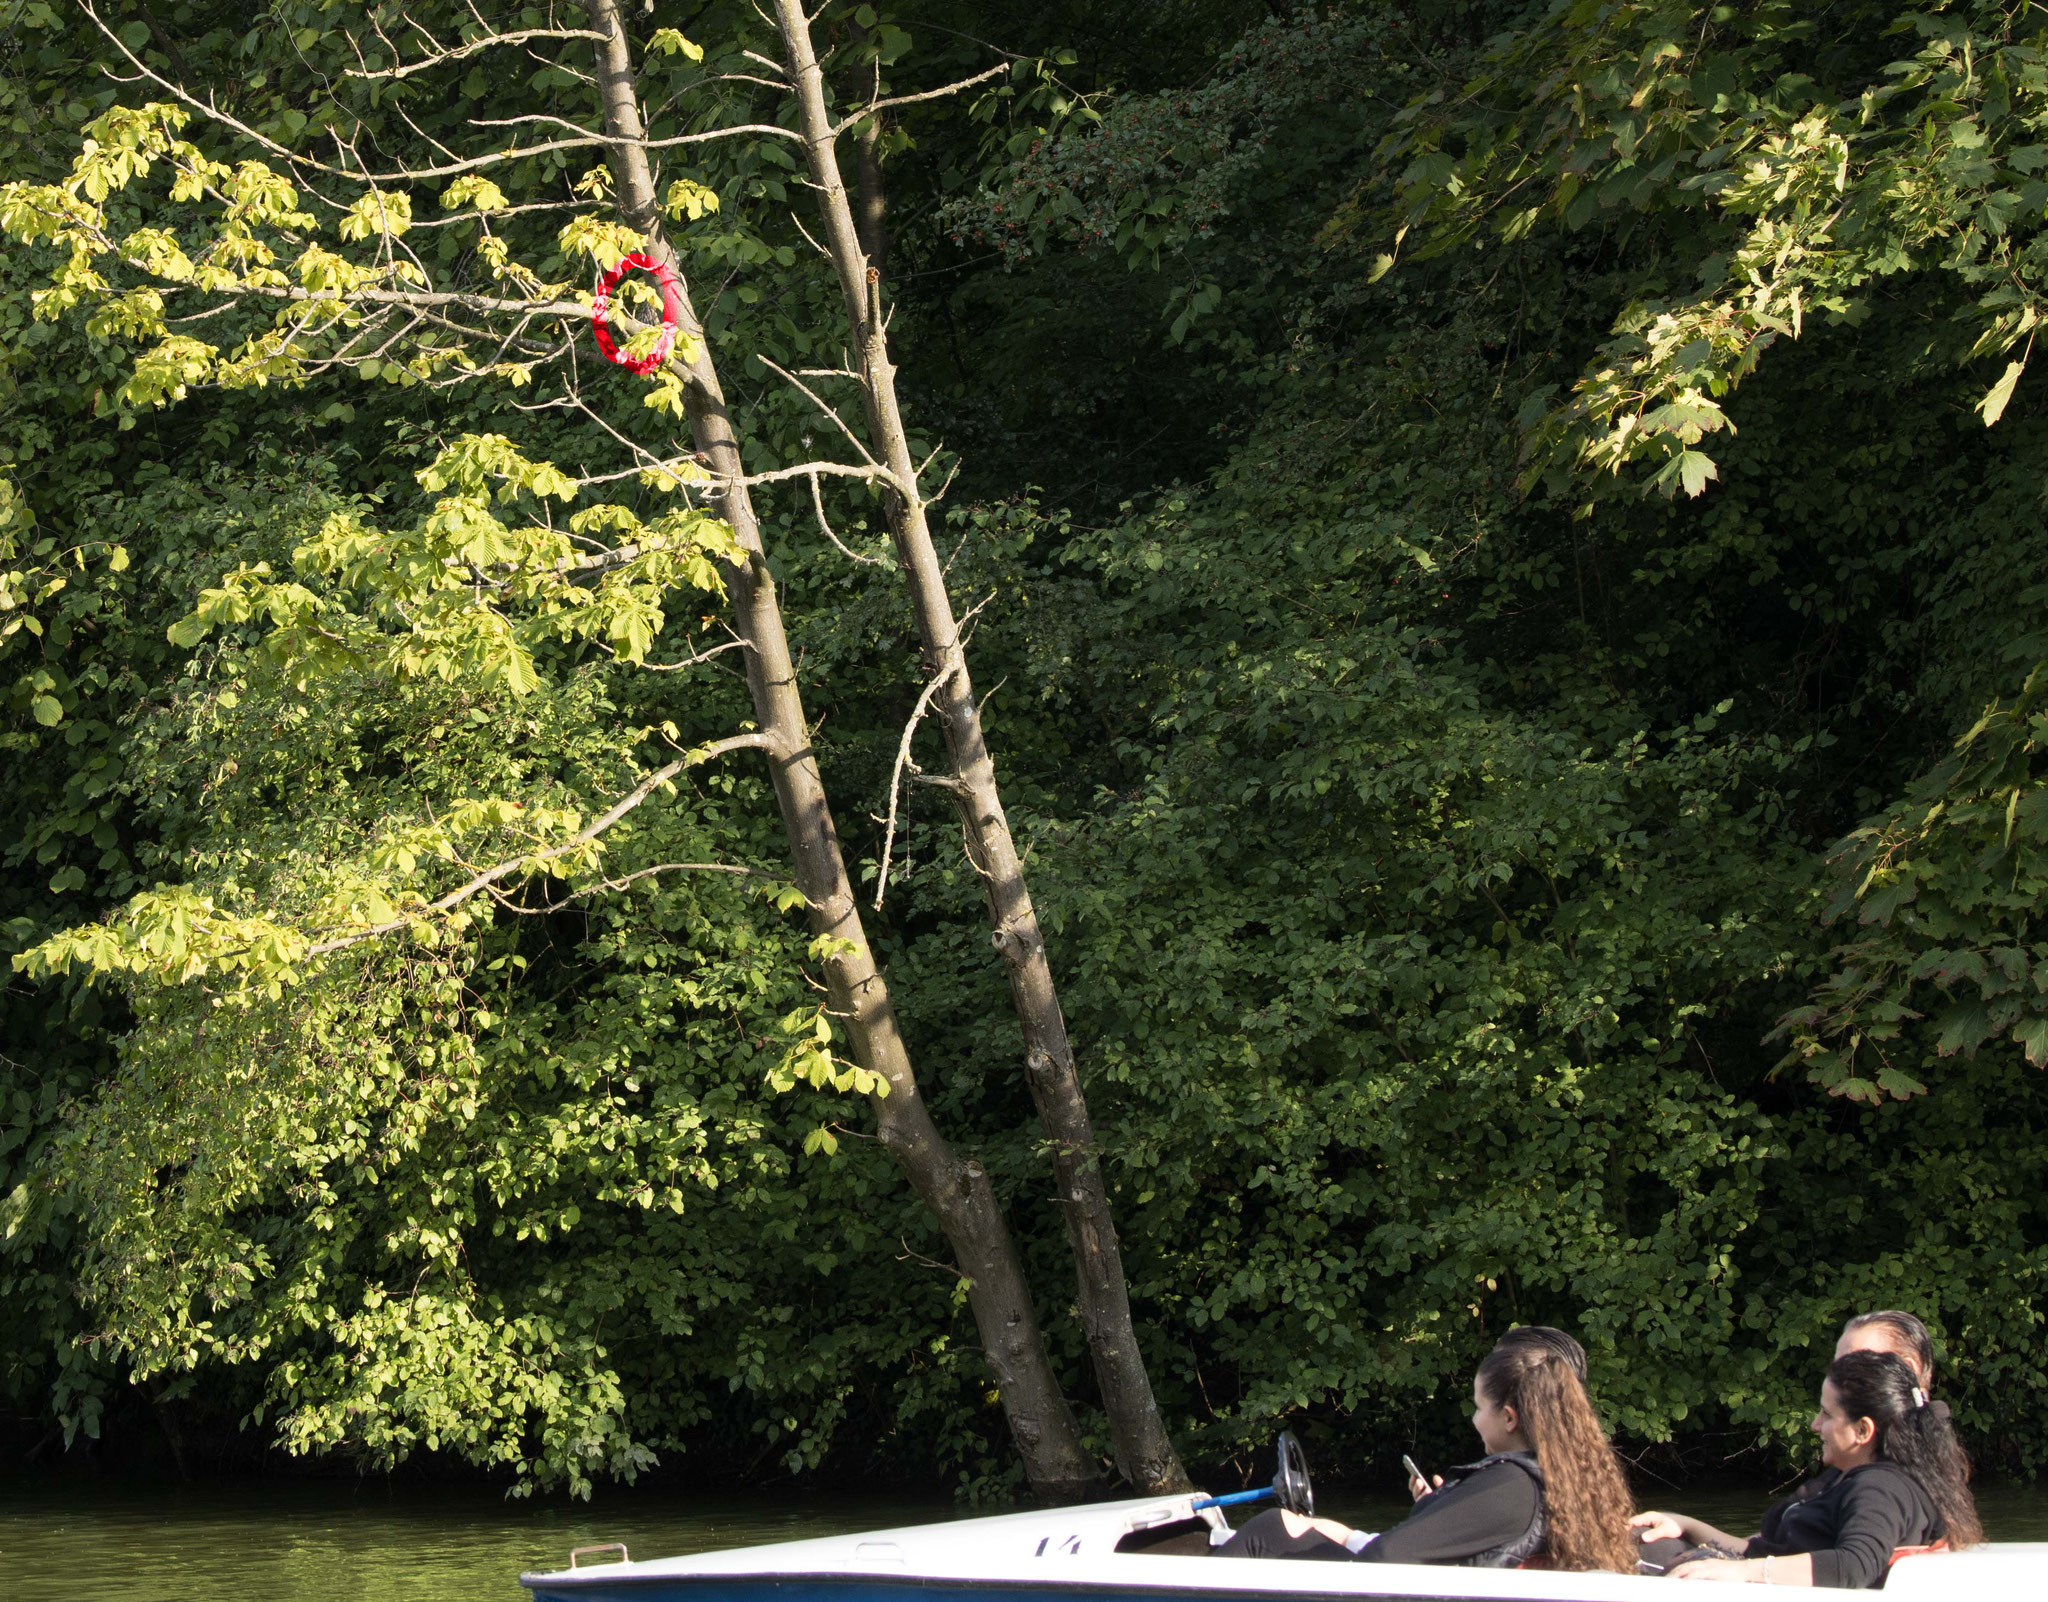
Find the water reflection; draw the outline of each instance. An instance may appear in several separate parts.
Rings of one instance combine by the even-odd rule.
[[[493,1495],[379,1486],[361,1491],[316,1485],[284,1488],[0,1487],[0,1554],[10,1594],[75,1602],[378,1602],[520,1602],[519,1571],[562,1567],[572,1546],[622,1540],[641,1559],[956,1517],[950,1503],[774,1498],[721,1502],[623,1495],[588,1505],[509,1503]]]
[[[623,1494],[586,1505],[508,1503],[493,1495],[415,1487],[176,1487],[0,1484],[0,1554],[10,1594],[75,1602],[407,1602],[520,1602],[519,1571],[560,1567],[571,1546],[621,1540],[641,1559],[960,1517],[949,1503],[831,1497],[799,1500],[785,1495],[723,1500]],[[1986,1528],[1994,1540],[2048,1540],[2048,1494],[2033,1487],[1985,1486],[1979,1495]],[[1756,1488],[1672,1495],[1667,1500],[1731,1530],[1752,1529],[1771,1492]],[[1324,1510],[1365,1528],[1380,1528],[1401,1514],[1405,1502],[1336,1494]]]

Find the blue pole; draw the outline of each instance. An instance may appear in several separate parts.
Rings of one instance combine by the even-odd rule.
[[[1191,1504],[1192,1509],[1197,1510],[1209,1507],[1236,1505],[1273,1498],[1277,1494],[1271,1486],[1263,1488],[1198,1499]]]

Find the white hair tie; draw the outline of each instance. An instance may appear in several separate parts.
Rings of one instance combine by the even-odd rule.
[[[1928,1402],[1927,1394],[1922,1388],[1915,1386],[1912,1391],[1913,1406],[1916,1410],[1925,1408]]]

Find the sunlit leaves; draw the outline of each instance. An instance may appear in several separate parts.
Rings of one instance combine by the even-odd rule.
[[[687,39],[678,29],[664,27],[656,30],[649,40],[648,47],[651,53],[666,55],[680,54],[689,61],[702,63],[704,56],[703,48]]]
[[[14,969],[40,979],[80,970],[103,978],[140,980],[149,985],[176,986],[207,977],[242,1004],[281,997],[323,951],[372,932],[409,931],[413,939],[431,946],[459,937],[473,915],[463,907],[436,909],[414,878],[422,862],[457,863],[480,843],[496,850],[533,852],[534,870],[564,877],[591,871],[602,848],[598,843],[573,841],[582,819],[575,809],[535,807],[491,797],[464,797],[427,818],[386,820],[354,859],[344,856],[307,873],[285,905],[265,909],[247,888],[230,883],[210,891],[194,885],[163,885],[134,896],[115,917],[65,930],[14,958]]]
[[[371,189],[357,199],[337,224],[343,240],[358,241],[380,236],[396,239],[411,227],[411,200],[406,193]]]
[[[787,1093],[803,1082],[814,1089],[868,1096],[886,1097],[890,1093],[887,1079],[859,1065],[839,1059],[832,1051],[833,1028],[825,1007],[817,1006],[792,1011],[781,1020],[781,1033],[790,1040],[781,1057],[765,1074],[769,1087],[777,1093]],[[828,1130],[819,1129],[806,1140],[807,1155],[823,1147],[829,1153],[837,1148]]]
[[[33,301],[37,317],[52,321],[82,307],[95,337],[155,341],[113,396],[126,409],[169,405],[203,383],[229,388],[301,383],[327,367],[347,367],[403,385],[494,378],[521,387],[562,351],[504,339],[470,310],[452,324],[443,315],[393,334],[399,306],[445,306],[449,293],[413,246],[415,197],[410,188],[366,181],[350,185],[323,222],[293,181],[258,158],[223,164],[177,136],[188,118],[181,107],[154,104],[113,110],[93,125],[65,183],[0,185],[0,228],[22,241],[57,245],[65,254]],[[483,174],[467,173],[440,188],[441,210],[470,213],[477,255],[493,280],[552,316],[575,320],[568,285],[551,281],[514,255],[509,239],[490,231],[490,219],[510,208],[502,188]],[[558,232],[559,256],[583,256],[608,269],[643,241],[611,216],[607,176],[598,166],[576,188],[588,204]],[[271,327],[246,335],[226,358],[192,335],[165,336],[174,313],[210,317],[237,305],[270,318]],[[170,167],[169,200],[186,211],[182,228],[152,223],[123,233],[116,219],[130,216],[125,203],[108,208],[162,164]],[[695,218],[717,210],[718,196],[706,186],[683,179],[671,188],[678,211]],[[656,374],[650,404],[675,408],[676,380]],[[684,361],[694,360],[701,347],[687,334],[677,344]]]
[[[664,203],[664,210],[671,219],[695,221],[720,209],[720,200],[716,191],[694,180],[685,178],[675,180],[670,184]]]
[[[481,174],[464,174],[452,180],[441,192],[439,203],[444,210],[458,210],[467,206],[484,215],[504,210],[509,204],[499,186]]]
[[[1892,32],[1919,33],[1917,47],[1864,82],[1817,83],[1780,54],[1792,26],[1777,8],[1727,8],[1658,0],[1613,7],[1565,6],[1499,42],[1464,95],[1415,103],[1382,155],[1407,158],[1387,222],[1421,231],[1410,256],[1425,257],[1492,238],[1521,241],[1541,219],[1575,232],[1631,212],[1686,211],[1703,219],[1699,293],[1630,304],[1563,404],[1546,413],[1530,440],[1528,483],[1561,466],[1607,475],[1642,468],[1648,488],[1698,495],[1715,473],[1712,458],[1667,425],[1671,403],[1714,404],[1745,380],[1775,338],[1799,336],[1807,314],[1856,321],[1875,282],[1915,270],[1948,274],[1969,297],[1970,356],[2007,353],[2032,334],[2048,293],[2038,235],[2048,188],[2039,179],[2048,90],[2038,18],[2023,32],[1999,9],[1946,11],[1938,28],[1902,6]],[[2027,359],[2023,353],[1976,406],[1987,427],[1999,421]],[[1840,27],[1882,31],[1860,14]],[[1355,208],[1343,226],[1357,228],[1367,211]]]
[[[138,405],[163,405],[183,398],[190,386],[203,382],[214,369],[218,354],[215,348],[189,335],[169,335],[138,357],[119,393],[123,399]]]
[[[594,214],[581,214],[563,226],[558,235],[558,244],[564,254],[589,256],[600,268],[608,270],[617,266],[624,257],[640,249],[644,243],[643,236],[616,220]]]
[[[574,501],[582,487],[548,462],[529,460],[501,435],[466,435],[452,441],[418,477],[435,499],[408,526],[380,527],[356,508],[332,513],[292,554],[298,578],[281,577],[266,560],[233,567],[168,631],[172,643],[190,649],[211,635],[254,628],[254,648],[284,682],[304,689],[345,674],[459,685],[521,699],[542,691],[544,654],[594,641],[627,665],[644,661],[664,629],[671,592],[722,593],[722,569],[739,555],[728,528],[699,508],[675,504],[651,517],[612,502],[585,506],[560,528],[545,519],[549,501]],[[230,975],[275,997],[323,947],[370,932],[410,928],[422,938],[444,939],[470,916],[458,903],[439,908],[417,878],[423,863],[459,864],[478,835],[523,875],[572,876],[596,871],[603,843],[579,837],[579,812],[461,796],[424,821],[390,820],[353,868],[338,867],[287,907],[232,907],[184,886],[161,887],[133,898],[117,919],[68,931],[19,960],[42,977],[79,969],[176,985],[207,974]],[[58,722],[62,705],[45,693],[34,709],[45,724]],[[501,517],[503,508],[539,512],[541,517]]]
[[[509,502],[523,491],[539,498],[574,499],[579,486],[550,463],[529,461],[506,436],[496,434],[466,435],[453,442],[417,475],[422,488],[432,493],[454,488],[474,493],[493,488],[500,502]]]

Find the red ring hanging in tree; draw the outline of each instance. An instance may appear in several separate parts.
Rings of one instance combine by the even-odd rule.
[[[593,304],[592,324],[598,346],[605,358],[635,373],[649,373],[663,364],[671,353],[682,309],[679,280],[671,267],[639,251],[624,256],[618,264],[602,276]],[[607,321],[612,293],[627,272],[634,270],[651,271],[660,286],[663,304],[662,334],[653,352],[641,358],[621,355]]]

